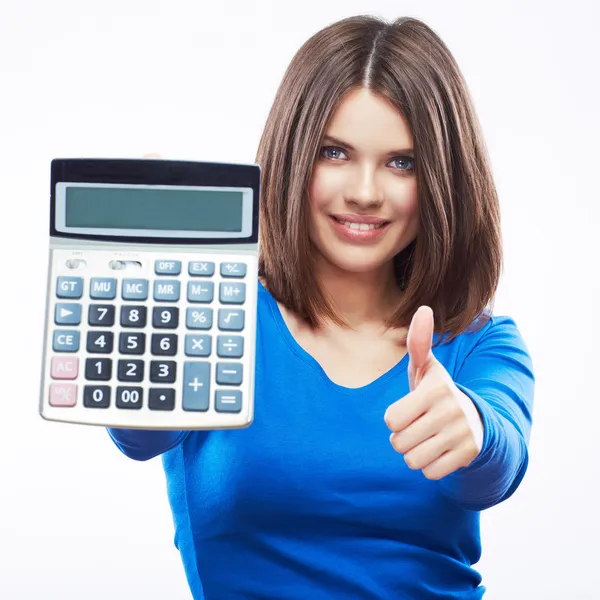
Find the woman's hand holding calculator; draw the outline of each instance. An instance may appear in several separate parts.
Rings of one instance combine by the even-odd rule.
[[[410,361],[408,370],[410,393],[390,406],[385,415],[386,424],[392,431],[390,441],[395,450],[403,455],[409,468],[422,471],[428,479],[437,480],[469,464],[478,456],[483,444],[483,425],[478,410],[468,396],[459,390],[444,367],[434,356],[432,350],[432,341],[434,324],[432,310],[428,307],[422,307],[415,313],[410,326],[407,344]]]

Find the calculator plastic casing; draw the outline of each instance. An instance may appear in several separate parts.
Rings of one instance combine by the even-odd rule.
[[[39,412],[44,419],[69,423],[138,429],[230,429],[248,427],[254,419],[255,348],[258,281],[258,214],[260,170],[257,165],[202,163],[148,159],[137,160],[93,159],[55,159],[52,163],[49,255]],[[55,229],[56,210],[55,193],[57,182],[65,180],[142,183],[146,185],[179,184],[238,186],[253,190],[252,234],[244,240],[155,238],[140,237],[134,240],[108,235],[64,234]],[[184,410],[182,402],[186,363],[209,364],[210,380],[208,408]],[[51,384],[76,386],[76,405],[53,406],[49,403]],[[89,307],[93,305],[114,305],[114,324],[108,327],[93,326],[88,323]],[[119,351],[119,338],[126,333],[145,333],[145,347],[143,354],[125,355]],[[86,379],[86,360],[109,358],[112,362],[110,379],[97,381]],[[106,330],[113,334],[113,350],[109,353],[87,352],[87,335]],[[85,386],[110,388],[110,404],[106,407],[85,406],[82,399]],[[57,296],[58,277],[83,278],[83,292],[80,298],[61,298]],[[154,308],[179,308],[178,326],[168,329],[156,329],[152,317]],[[116,294],[112,300],[90,298],[92,278],[116,279]],[[177,349],[174,355],[154,355],[151,347],[152,335],[165,333],[177,337]],[[146,325],[134,328],[121,325],[120,314],[122,307],[146,306]],[[167,384],[150,380],[150,367],[152,362],[168,361],[175,366],[176,380]],[[240,311],[244,312],[243,331],[219,331],[219,310]],[[76,351],[56,352],[53,347],[55,331],[79,331],[79,343]],[[227,348],[227,336],[242,337],[243,355],[235,359],[217,355],[217,340],[221,335]],[[119,361],[143,361],[144,373],[142,381],[119,381]],[[77,360],[77,374],[66,379],[53,379],[53,360],[58,356]],[[80,304],[80,325],[59,325],[54,322],[61,306],[66,303]],[[217,365],[241,364],[242,380],[233,384],[216,383]],[[147,281],[147,300],[123,300],[124,280]],[[174,389],[174,406],[166,409],[149,407],[149,390]],[[179,281],[179,299],[175,301],[154,300],[156,282]],[[244,304],[221,303],[220,291],[233,282],[243,283],[245,292]],[[188,290],[202,282],[213,283],[213,300],[199,303],[188,301]],[[137,407],[116,404],[117,388],[142,389],[141,405]],[[186,342],[195,336],[210,336],[210,355],[187,355]],[[212,309],[212,323],[209,329],[189,328],[188,313]],[[178,275],[156,274],[156,265],[162,262],[182,263]],[[236,408],[231,412],[223,403],[217,411],[217,391],[223,399],[231,396],[230,390],[237,394]],[[213,263],[214,271],[209,277],[189,270],[201,263]],[[221,271],[221,266],[244,265],[246,271],[243,277]],[[155,405],[161,398],[154,393]]]

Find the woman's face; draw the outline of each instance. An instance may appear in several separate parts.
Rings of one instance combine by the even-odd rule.
[[[310,231],[311,239],[322,258],[338,269],[357,273],[378,270],[389,265],[390,261],[415,238],[419,226],[417,200],[417,180],[414,172],[412,135],[404,118],[387,100],[365,89],[358,89],[345,97],[333,115],[326,129],[319,157],[315,165],[310,186]]]

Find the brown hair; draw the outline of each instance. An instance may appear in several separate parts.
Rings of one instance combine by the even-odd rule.
[[[426,24],[414,18],[401,18],[389,24],[373,16],[355,16],[338,21],[313,35],[294,56],[279,87],[258,148],[257,160],[262,172],[261,195],[260,272],[274,298],[316,328],[326,319],[342,323],[319,285],[312,267],[315,252],[310,240],[307,195],[313,171],[327,123],[342,98],[357,87],[366,87],[388,99],[405,117],[413,134],[420,224],[417,238],[395,258],[397,281],[403,291],[401,301],[387,324],[393,327],[406,327],[419,305],[431,305],[436,318],[436,330],[454,337],[476,320],[486,321],[486,308],[492,303],[502,269],[502,258],[499,203],[482,135],[462,74],[446,45]]]

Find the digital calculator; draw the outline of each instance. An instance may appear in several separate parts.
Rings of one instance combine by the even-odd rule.
[[[258,242],[260,166],[153,159],[53,159],[51,166],[49,258],[41,386],[40,413],[44,419],[70,423],[144,429],[221,429],[248,427],[253,421],[255,350],[258,279]]]

